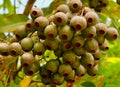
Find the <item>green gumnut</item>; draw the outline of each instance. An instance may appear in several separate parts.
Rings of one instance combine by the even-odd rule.
[[[75,70],[79,67],[80,63],[80,59],[76,57],[75,61],[71,64],[72,69]]]
[[[66,14],[62,12],[59,12],[55,13],[53,20],[53,21],[57,26],[61,26],[66,25],[68,18]]]
[[[93,56],[95,60],[99,60],[102,56],[102,53],[99,48],[93,55]]]
[[[96,28],[93,26],[89,26],[91,27],[88,27],[82,31],[82,36],[87,39],[90,39],[96,36]]]
[[[63,41],[70,41],[71,40],[73,36],[73,32],[69,26],[67,25],[63,26],[59,31],[59,38]]]
[[[96,27],[97,35],[102,36],[104,36],[107,32],[108,29],[106,24],[102,23],[98,23],[94,26]]]
[[[45,85],[50,85],[51,83],[51,78],[50,77],[44,78],[41,77],[41,82]]]
[[[53,24],[46,26],[46,28],[44,30],[44,35],[47,37],[45,38],[52,39],[56,38],[57,34],[58,30],[57,32],[57,27],[54,25]]]
[[[62,57],[62,55],[64,51],[60,48],[59,48],[55,50],[54,53],[57,57]]]
[[[33,25],[33,20],[31,19],[29,19],[26,23],[25,25],[27,33],[31,33],[35,31],[36,30]]]
[[[87,71],[88,75],[92,76],[96,76],[98,72],[98,65],[94,66],[93,68],[89,69],[87,69]]]
[[[70,72],[72,72],[72,67],[68,64],[60,64],[59,67],[58,72],[60,75],[65,77],[69,75]]]
[[[86,50],[82,47],[80,48],[74,48],[73,50],[77,56],[83,56],[86,52]]]
[[[17,27],[15,31],[14,32],[14,33],[18,40],[19,38],[20,40],[26,37],[27,35],[27,33],[25,25],[20,25],[22,26]]]
[[[0,54],[4,56],[8,56],[9,52],[9,48],[8,50],[9,45],[8,44],[4,42],[0,42]]]
[[[32,8],[30,12],[30,17],[31,15],[32,19],[34,19],[40,16],[43,16],[44,14],[41,8],[35,7],[37,8]]]
[[[102,36],[96,35],[95,38],[97,41],[99,46],[101,46],[105,41],[105,36]]]
[[[98,47],[98,42],[93,38],[91,39],[87,39],[84,44],[84,48],[87,52],[94,53],[97,51]]]
[[[37,17],[34,21],[34,25],[37,30],[42,31],[43,31],[46,26],[49,25],[49,21],[46,17],[41,16]]]
[[[72,51],[66,51],[65,53],[64,51],[62,58],[63,56],[63,62],[67,64],[71,64],[75,61],[76,57],[75,53]]]
[[[17,42],[20,40],[14,35],[10,38],[10,43]]]
[[[57,85],[59,85],[63,84],[64,80],[64,76],[62,76],[58,73],[56,73],[52,75],[52,82]]]
[[[88,69],[93,67],[94,65],[94,58],[92,54],[90,53],[86,53],[86,54],[82,56],[80,60],[80,64],[81,64],[86,68]]]
[[[37,31],[37,36],[38,34],[39,39],[44,40],[46,39],[46,37],[43,31]]]
[[[75,74],[78,76],[84,76],[85,75],[87,70],[86,69],[83,65],[80,64],[78,68],[75,70]]]
[[[98,6],[94,8],[96,12],[101,12],[104,7],[101,7],[99,4]]]
[[[43,43],[39,42],[35,43],[34,44],[33,49],[33,53],[37,55],[41,55],[44,54],[45,50],[45,45],[44,47]]]
[[[39,70],[41,78],[48,78],[50,75],[47,71],[45,67],[45,65],[44,65],[42,66],[41,66]]]
[[[45,39],[44,44],[46,49],[49,50],[56,50],[59,46],[59,40],[56,38],[52,40],[50,39]]]
[[[18,42],[14,42],[10,44],[8,48],[9,48],[9,54],[13,56],[17,56],[21,54],[22,51],[22,47],[21,46]]]
[[[70,24],[71,28],[75,28],[76,31],[80,30],[84,30],[87,26],[87,22],[85,18],[81,16],[73,16],[71,20],[70,19]]]
[[[21,63],[23,67],[26,67],[30,65],[34,62],[35,58],[34,57],[31,53],[27,52],[25,53],[23,53],[21,57]]]
[[[56,73],[58,69],[59,65],[59,61],[55,59],[51,59],[51,60],[47,62],[45,68],[47,71],[47,72],[51,74],[52,73]]]
[[[117,29],[112,27],[110,29],[109,27],[105,36],[107,40],[112,41],[116,40],[117,39],[119,34],[118,33]]]
[[[71,41],[74,48],[79,48],[83,46],[84,45],[84,41],[85,41],[83,37],[79,35],[77,35],[73,37],[72,41]]]
[[[96,0],[89,0],[89,6],[92,8],[96,8],[99,4],[100,3]]]
[[[87,26],[93,26],[97,24],[99,19],[98,15],[96,15],[98,14],[92,11],[88,12],[85,14],[85,17],[87,21]]]
[[[72,72],[70,72],[68,76],[65,77],[65,80],[68,82],[73,83],[75,80],[75,71],[73,69]]]
[[[24,73],[29,76],[31,76],[39,70],[40,66],[39,62],[37,60],[35,61],[30,65],[26,67],[24,67]]]
[[[49,23],[53,23],[54,15],[51,15],[48,17]]]
[[[100,48],[102,51],[106,51],[109,50],[109,43],[105,41],[100,47]]]
[[[64,4],[62,4],[58,6],[56,10],[56,12],[62,12],[66,13],[70,10],[69,9],[68,5]]]
[[[68,11],[66,14],[68,18],[68,23],[70,23],[70,21],[72,18],[73,17],[77,14],[75,13],[70,12],[72,11]]]
[[[100,4],[101,7],[108,7],[106,6],[110,3],[109,2],[108,0],[98,0]]]
[[[92,11],[92,9],[90,8],[85,6],[83,9],[84,9],[83,16],[88,12]]]
[[[68,51],[72,49],[72,44],[69,42],[62,42],[61,40],[60,47],[62,50],[63,51]]]
[[[98,60],[94,60],[94,66],[98,65],[100,61]]]
[[[23,39],[22,39],[20,43],[23,50],[27,52],[31,51],[34,45],[33,40],[31,38],[27,37]]]
[[[70,0],[70,3],[69,1],[68,5],[70,9],[73,13],[79,12],[82,8],[82,2],[79,0]]]

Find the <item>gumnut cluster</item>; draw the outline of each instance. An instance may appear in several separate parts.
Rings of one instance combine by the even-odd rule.
[[[44,16],[44,14],[41,8],[36,7],[31,9],[30,13],[31,19],[28,20],[25,25],[20,26],[13,32],[14,34],[10,41],[10,43],[5,43],[1,42],[0,45],[0,54],[4,56],[19,56],[20,58],[21,64],[23,68],[23,72],[27,75],[30,76],[38,72],[39,72],[40,78],[42,83],[46,85],[51,84],[60,85],[65,81],[70,82],[74,82],[76,78],[77,77],[81,77],[87,74],[91,76],[93,76],[97,75],[98,71],[98,63],[102,55],[103,50],[104,51],[109,50],[109,46],[108,41],[113,41],[117,39],[118,37],[118,33],[117,29],[113,27],[109,27],[105,24],[100,22],[98,14],[92,9],[89,7],[85,7],[80,0],[70,0],[68,3],[59,5],[56,9],[53,14],[48,17],[48,18]],[[53,52],[56,57],[57,58],[51,58],[47,61],[44,57],[44,55],[46,51],[53,51]],[[106,4],[102,3],[103,0],[95,0],[103,4],[100,5],[106,6]],[[40,60],[39,61],[39,57],[43,57],[44,62]],[[91,5],[94,0],[91,0]],[[103,1],[107,3],[107,0]]]
[[[109,2],[108,0],[89,0],[89,5],[92,9],[93,7],[95,11],[99,12],[103,11],[101,10],[108,6]]]

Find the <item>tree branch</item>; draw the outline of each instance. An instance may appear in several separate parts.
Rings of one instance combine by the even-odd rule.
[[[3,70],[1,75],[0,76],[0,81],[1,81],[3,77],[9,69],[9,67],[8,67]]]
[[[15,79],[18,74],[22,69],[22,66],[20,66],[20,68],[16,71],[14,73],[13,78],[15,81]]]
[[[23,13],[24,15],[28,16],[31,9],[36,0],[28,0],[28,1]]]

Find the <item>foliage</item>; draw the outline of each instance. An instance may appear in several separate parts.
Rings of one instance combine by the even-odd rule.
[[[119,87],[120,85],[120,68],[119,70],[120,64],[120,53],[119,55],[120,48],[119,44],[120,42],[120,38],[119,38],[114,42],[109,42],[110,46],[110,47],[109,51],[105,52],[104,53],[104,54],[100,60],[99,65],[100,65],[99,69],[99,73],[97,76],[93,77],[86,76],[81,78],[76,77],[77,81],[74,82],[74,84],[70,84],[68,85],[72,85],[74,87]],[[16,59],[14,58],[15,60],[5,57],[4,59],[0,57],[0,79],[1,79],[0,83],[0,87],[5,87],[3,86],[10,87],[32,87],[47,87],[41,83],[40,82],[38,79],[39,77],[39,73],[35,74],[34,76],[28,77],[25,75],[21,69],[19,62],[17,64],[15,63]],[[0,5],[0,8],[3,9],[7,9],[9,13],[5,14],[0,14],[1,21],[0,24],[0,40],[5,41],[3,40],[8,38],[11,31],[13,31],[15,30],[17,26],[24,24],[28,19],[28,17],[22,14],[15,14],[14,11],[17,6],[12,5],[10,0],[3,0],[4,2],[4,3]],[[99,13],[98,14],[100,18],[100,21],[106,24],[108,25],[106,26],[116,27],[120,33],[119,28],[120,30],[120,14],[119,16],[120,10],[120,6],[113,0],[108,0],[110,4]],[[44,12],[46,17],[49,17],[52,13],[53,15],[54,11],[59,4],[64,3],[65,3],[65,0],[53,0],[51,4],[47,7],[46,8],[42,8]],[[14,79],[15,81],[12,80],[8,85],[8,78],[9,78],[11,73],[11,69],[9,69],[10,67],[13,68],[11,67],[17,68],[18,72],[19,70],[18,77],[15,79]],[[49,53],[49,51],[45,53],[45,57],[49,56],[50,57],[45,59],[55,58],[55,57],[51,51]],[[59,86],[60,87],[66,87],[64,86],[72,87],[67,85],[69,84],[65,82],[63,85]],[[80,0],[86,5],[88,5],[88,0]],[[4,65],[5,66],[1,66],[1,61],[5,60]],[[3,35],[7,33],[6,32],[10,32],[7,36]],[[20,3],[18,4],[21,4],[21,1],[19,0],[16,1]],[[48,0],[44,0],[44,2],[46,1]],[[9,72],[6,71],[10,70],[9,71]],[[13,78],[15,77],[10,77],[12,78]],[[3,67],[5,68],[2,68]]]
[[[0,32],[11,32],[15,30],[17,26],[24,24],[26,23],[24,22],[28,20],[28,19],[25,15],[19,14],[12,14],[14,15],[10,15],[5,18],[2,18],[1,20],[2,22],[0,24],[0,29],[1,27]]]

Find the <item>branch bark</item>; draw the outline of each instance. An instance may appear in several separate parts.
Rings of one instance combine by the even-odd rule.
[[[28,0],[28,1],[24,10],[23,14],[27,16],[28,16],[31,9],[36,0]]]
[[[9,69],[9,67],[8,67],[3,70],[1,75],[0,76],[0,81],[1,81],[3,77]]]

